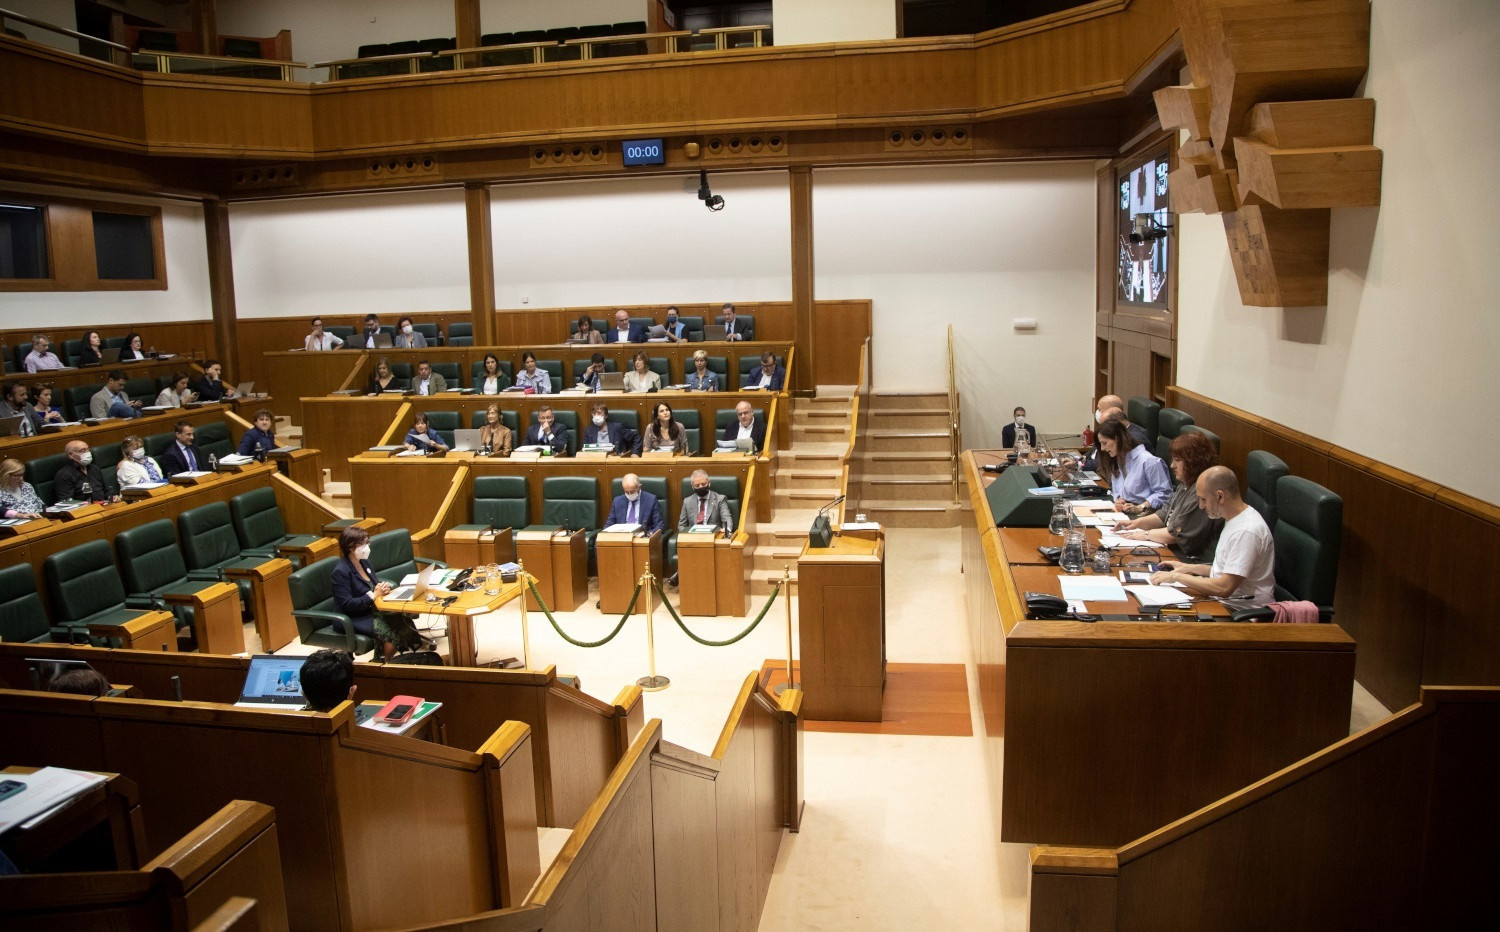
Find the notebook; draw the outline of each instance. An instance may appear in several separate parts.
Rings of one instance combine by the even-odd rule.
[[[255,655],[251,659],[246,678],[241,694],[235,705],[239,707],[267,709],[299,709],[306,705],[306,700],[302,693],[300,682],[300,672],[306,656]]]

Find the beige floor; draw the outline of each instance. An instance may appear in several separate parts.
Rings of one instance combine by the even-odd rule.
[[[888,536],[888,656],[893,661],[968,664],[975,738],[923,737],[804,733],[804,819],[801,833],[785,837],[763,913],[761,930],[940,929],[1024,930],[1026,926],[1027,846],[998,842],[998,814],[991,811],[980,734],[981,726],[967,631],[957,529],[890,529]],[[786,654],[785,604],[778,600],[756,631],[730,648],[705,648],[688,639],[662,609],[656,611],[657,672],[672,679],[671,687],[644,698],[646,717],[662,719],[665,739],[710,754],[743,679],[766,659]],[[606,647],[588,650],[568,645],[539,613],[530,613],[532,664],[580,676],[584,690],[606,701],[648,671],[645,623],[636,618]],[[514,604],[478,623],[480,660],[522,654],[519,611]],[[576,640],[596,639],[609,632],[617,619],[604,619],[589,600],[579,612],[557,614],[557,622]],[[752,612],[748,618],[687,619],[699,635],[720,640],[745,628],[769,592],[752,593]],[[1356,685],[1351,730],[1362,728],[1388,714],[1363,688]],[[549,860],[566,833],[542,832]]]

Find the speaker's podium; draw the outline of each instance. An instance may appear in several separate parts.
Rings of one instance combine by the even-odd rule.
[[[662,535],[659,530],[646,535],[631,531],[603,530],[595,537],[601,611],[608,615],[623,613],[629,605],[636,584],[648,567],[659,577],[664,569]],[[643,596],[637,599],[635,614],[645,614],[647,599]]]
[[[536,589],[552,611],[574,611],[586,600],[588,587],[586,538],[584,530],[569,531],[552,526],[532,525],[515,533],[517,559],[536,580]],[[528,587],[525,594],[527,608],[533,610],[540,608]]]
[[[456,526],[448,530],[444,537],[445,560],[451,567],[474,567],[493,563],[500,564],[513,562],[517,556],[512,528],[494,528],[488,525],[467,524]]]
[[[831,721],[882,721],[885,662],[884,536],[877,531],[836,537],[829,548],[814,548],[806,544],[798,561],[798,593],[800,641],[800,686],[803,692],[802,714],[808,719]]]

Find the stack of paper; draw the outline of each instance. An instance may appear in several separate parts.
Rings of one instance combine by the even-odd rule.
[[[0,834],[18,825],[30,828],[94,786],[105,782],[106,778],[98,774],[55,767],[45,767],[29,774],[6,773],[0,776],[0,780],[20,782],[26,786],[25,790],[13,793],[0,802]]]
[[[1063,598],[1071,601],[1076,600],[1099,602],[1126,602],[1127,596],[1124,588],[1113,576],[1080,576],[1058,575]]]
[[[1167,586],[1139,585],[1131,585],[1124,588],[1134,595],[1139,603],[1144,608],[1149,608],[1170,605],[1183,605],[1190,604],[1192,600],[1190,595],[1184,591]]]

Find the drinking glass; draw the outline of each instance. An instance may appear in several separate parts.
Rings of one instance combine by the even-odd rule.
[[[501,574],[499,566],[491,562],[485,569],[485,594],[491,596],[495,596],[499,594],[499,590]]]

